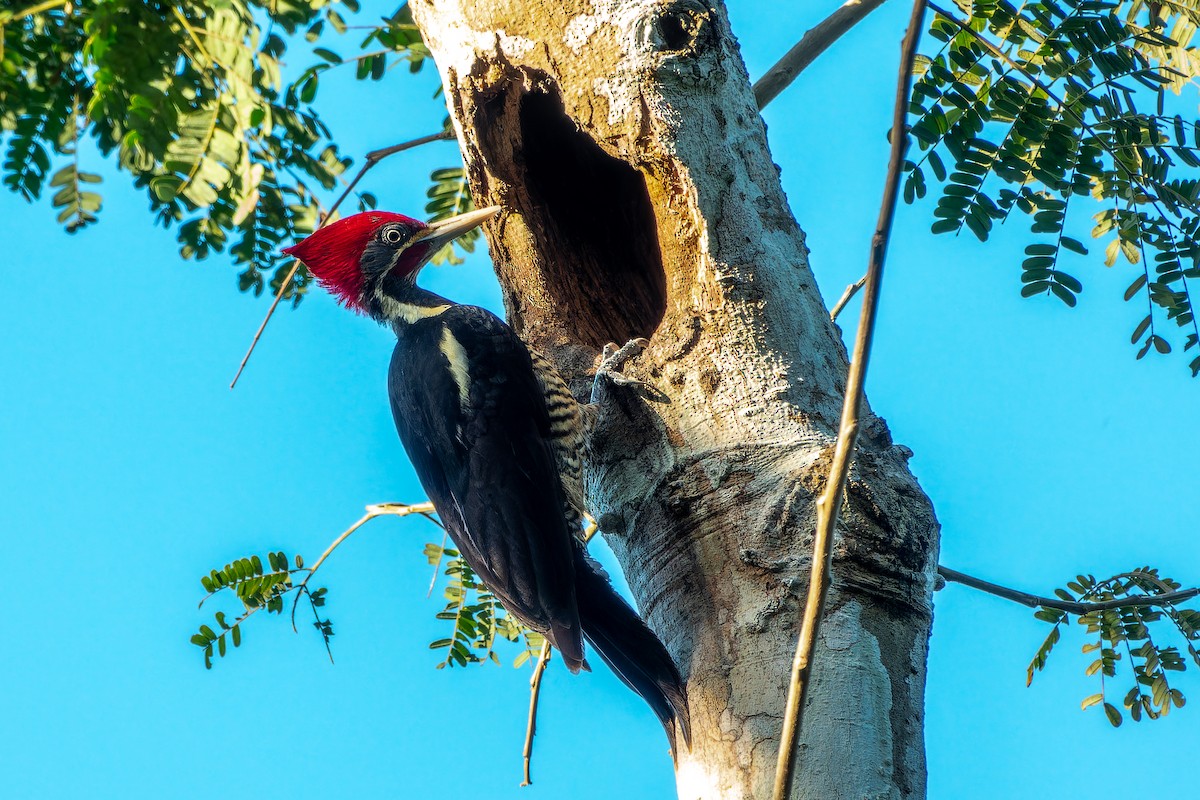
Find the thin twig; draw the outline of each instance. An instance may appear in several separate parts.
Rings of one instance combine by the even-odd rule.
[[[831,45],[855,25],[882,4],[885,0],[848,0],[843,5],[815,27],[807,31],[798,43],[794,46],[754,84],[753,90],[758,107],[760,111],[793,82],[797,76]]]
[[[293,614],[293,630],[296,632],[294,617],[295,606],[298,602],[301,595],[305,596],[309,600],[311,609],[314,615],[315,626],[321,634],[327,650],[327,655],[332,665],[335,661],[332,652],[330,640],[331,633],[327,631],[325,625],[327,621],[321,619],[313,593],[302,583],[298,588],[299,590],[294,601]]]
[[[368,505],[364,516],[357,521],[334,540],[308,570],[308,576],[296,587],[299,591],[294,600],[291,618],[293,630],[296,631],[295,615],[301,593],[307,591],[307,586],[325,560],[352,534],[369,521],[380,516],[407,516],[412,514],[427,515],[435,511],[433,504],[428,501],[416,504],[386,503]]]
[[[4,22],[21,19],[51,10],[55,8],[67,5],[68,0],[47,0],[13,13],[12,17]]]
[[[1012,601],[1030,608],[1045,607],[1080,616],[1090,612],[1129,607],[1164,606],[1200,596],[1200,586],[1156,595],[1142,595],[1095,602],[1078,602],[1040,596],[995,584],[940,565],[937,572],[947,581],[957,583]]]
[[[848,286],[841,297],[830,312],[831,321],[835,322],[841,312],[848,303],[864,285],[866,281],[866,275]]]
[[[523,762],[524,774],[521,786],[528,786],[532,784],[531,773],[531,761],[533,742],[536,730],[537,713],[540,694],[540,687],[543,674],[552,654],[552,649],[549,640],[544,640],[541,649],[530,683],[530,700],[526,735],[523,750]]]
[[[443,525],[443,536],[439,548],[439,553],[437,561],[433,567],[433,571],[427,592],[427,599],[431,597],[433,589],[434,589],[440,572],[440,566],[444,557],[445,546],[448,534]]]
[[[211,67],[214,63],[214,60],[203,43],[198,36],[197,29],[190,25],[186,17],[177,6],[172,5],[171,10],[185,32],[196,46],[199,52],[208,62],[207,66]],[[197,61],[193,57],[191,61]],[[205,152],[204,149],[199,152]]]
[[[323,214],[317,228],[323,227],[332,217],[334,213],[368,171],[385,158],[396,153],[435,141],[450,139],[454,137],[453,131],[442,131],[437,133],[425,136],[368,153],[362,167],[327,212]],[[255,333],[249,348],[244,356],[230,385],[233,390],[268,323],[299,269],[300,263],[299,259],[294,259],[290,269],[282,283],[264,319]]]
[[[547,639],[543,644],[531,680],[531,694],[526,736],[523,752],[524,770],[524,778],[521,786],[531,785],[530,770],[533,740],[536,728],[536,721],[542,674],[550,658],[552,647]],[[595,518],[585,512],[584,517],[585,523],[581,538],[586,545],[598,532],[598,524]]]
[[[891,152],[877,227],[872,239],[864,293],[863,306],[848,374],[840,425],[828,479],[817,503],[817,525],[814,537],[811,574],[800,634],[792,666],[773,789],[773,800],[786,800],[791,791],[809,673],[831,573],[832,539],[857,438],[865,377],[877,313],[880,285],[898,195],[900,174],[909,138],[906,126],[914,54],[923,28],[926,0],[915,0],[902,44],[891,133]]]

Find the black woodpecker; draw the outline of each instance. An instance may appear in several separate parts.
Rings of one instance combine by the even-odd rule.
[[[578,404],[548,360],[530,351],[507,324],[483,308],[457,304],[415,285],[418,272],[443,245],[498,214],[501,208],[489,207],[430,224],[391,212],[365,212],[337,221],[284,251],[305,263],[312,274],[347,307],[390,325],[397,337],[388,375],[388,389],[397,431],[422,484],[463,558],[511,614],[550,641],[573,674],[585,667],[583,642],[585,638],[623,682],[645,699],[664,726],[674,750],[676,729],[687,743],[690,723],[684,682],[663,644],[613,588],[578,538],[584,508],[581,463],[586,409]]]

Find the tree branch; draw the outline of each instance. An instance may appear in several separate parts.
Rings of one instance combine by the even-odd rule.
[[[816,26],[806,32],[798,43],[792,48],[753,85],[753,91],[760,111],[794,81],[798,75],[831,45],[851,28],[882,4],[885,0],[847,0],[845,4]]]
[[[801,630],[792,666],[773,790],[773,800],[787,800],[791,791],[809,673],[831,575],[832,539],[857,438],[865,377],[876,320],[881,281],[898,194],[901,170],[909,139],[906,124],[914,55],[923,27],[926,0],[915,0],[902,44],[894,106],[889,164],[877,226],[872,240],[864,291],[863,306],[848,374],[841,420],[828,480],[824,490],[817,500],[817,526],[813,543],[812,566]]]
[[[322,228],[368,171],[386,157],[431,142],[454,138],[453,131],[446,130],[381,149],[369,152],[362,167],[328,211],[323,216],[317,227]],[[282,283],[264,319],[257,330],[247,351],[230,385],[233,390],[268,323],[299,269],[300,263],[299,259],[294,259],[289,272]]]
[[[536,723],[540,692],[540,687],[543,674],[552,654],[552,648],[549,640],[544,640],[530,683],[530,700],[526,736],[523,749],[523,759],[524,777],[521,786],[528,786],[532,784],[531,775],[531,760],[533,741],[536,730]]]
[[[937,572],[947,581],[957,583],[1033,608],[1045,607],[1076,615],[1124,607],[1165,606],[1200,596],[1200,586],[1156,595],[1143,595],[1096,602],[1085,602],[1069,601],[1035,595],[995,584],[940,565]]]
[[[10,21],[17,20],[32,16],[63,6],[67,5],[67,0],[45,0],[45,1],[12,13],[6,16],[0,16],[0,26]]]
[[[524,766],[524,778],[521,786],[531,785],[532,781],[530,775],[532,748],[536,727],[536,721],[542,675],[551,656],[551,646],[549,642],[544,640],[531,682],[531,694],[526,736],[523,752]],[[598,531],[598,523],[591,515],[584,512],[584,518],[585,524],[582,536],[585,545],[591,541]]]
[[[432,503],[426,501],[417,504],[385,503],[368,505],[364,516],[357,521],[334,540],[308,570],[308,576],[295,588],[299,590],[294,600],[291,618],[293,630],[296,631],[295,614],[301,594],[307,591],[307,585],[323,563],[348,537],[365,524],[376,517],[389,515],[402,517],[417,513],[441,525],[429,515],[437,512]]]
[[[835,321],[845,306],[857,293],[864,285],[866,281],[866,276],[864,276],[848,286],[841,297],[830,312],[831,321]]]
[[[448,534],[443,525],[443,534],[441,542],[439,546],[439,553],[437,561],[433,566],[433,571],[427,592],[426,599],[430,598],[440,573],[441,564],[444,558],[444,552]]]

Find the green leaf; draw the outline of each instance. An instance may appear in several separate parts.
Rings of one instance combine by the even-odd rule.
[[[1124,293],[1124,299],[1128,301],[1135,297],[1138,293],[1147,283],[1147,275],[1144,273],[1137,276]],[[1138,335],[1134,340],[1141,339]]]
[[[1142,337],[1151,324],[1151,315],[1147,314],[1136,327],[1131,337],[1131,343],[1137,343]]]
[[[943,163],[936,150],[928,152],[928,162],[936,178],[940,181],[945,181],[947,177],[947,171]]]
[[[1069,307],[1073,307],[1077,304],[1077,300],[1074,294],[1065,286],[1060,283],[1050,283],[1049,286],[1050,291]]]
[[[1087,255],[1089,251],[1086,246],[1079,241],[1071,237],[1066,236],[1062,236],[1060,240],[1061,246],[1071,251],[1081,255]]]
[[[1082,291],[1082,285],[1077,279],[1070,275],[1057,270],[1054,274],[1055,280],[1060,284],[1073,293],[1078,293]]]

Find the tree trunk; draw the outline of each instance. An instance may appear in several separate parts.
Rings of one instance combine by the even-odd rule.
[[[677,767],[678,795],[686,800],[765,798],[770,792],[787,680],[811,558],[814,500],[827,475],[847,368],[845,351],[808,268],[804,238],[786,202],[725,9],[715,0],[567,0],[548,4],[507,0],[413,0],[414,14],[438,64],[478,205],[500,203],[508,212],[490,229],[489,242],[511,322],[521,335],[555,359],[583,400],[600,346],[644,335],[652,344],[626,371],[663,393],[657,402],[617,388],[606,393],[589,463],[589,502],[623,568],[642,612],[687,676],[694,736],[690,751],[681,747]],[[938,529],[931,506],[905,464],[912,452],[892,443],[884,421],[867,411],[835,546],[834,585],[820,641],[801,743],[796,798],[924,797],[923,696]]]

